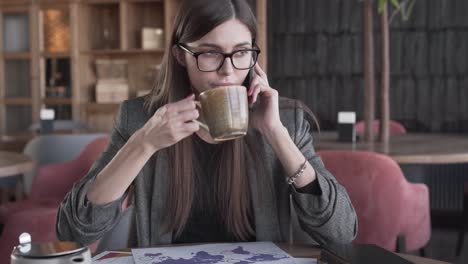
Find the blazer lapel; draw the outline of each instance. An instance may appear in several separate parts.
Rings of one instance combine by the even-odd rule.
[[[272,178],[271,168],[266,168],[265,177],[257,177],[255,168],[259,165],[254,164],[254,160],[250,153],[247,152],[247,172],[250,178],[251,186],[251,195],[253,202],[255,222],[256,237],[258,241],[282,241],[278,216],[278,213],[276,201],[276,196],[274,190],[274,182]]]
[[[157,153],[155,158],[154,181],[152,201],[151,210],[151,229],[152,243],[153,245],[162,244],[170,244],[172,241],[172,232],[167,233],[163,231],[164,225],[164,221],[165,213],[167,202],[168,176],[169,178],[168,158],[167,151],[164,150]]]

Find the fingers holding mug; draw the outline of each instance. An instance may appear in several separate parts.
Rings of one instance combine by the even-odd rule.
[[[197,132],[203,124],[197,120],[195,119],[190,122],[184,123],[182,127],[182,130],[187,133],[191,134]]]
[[[149,149],[156,151],[170,146],[189,136],[198,130],[199,126],[192,121],[199,117],[199,113],[194,102],[194,96],[192,95],[177,102],[167,104],[159,108],[145,125],[141,129],[139,134],[142,138],[142,142],[145,142]]]
[[[181,112],[182,112],[195,109],[196,107],[194,103],[195,96],[196,95],[192,94],[187,97],[181,100],[167,105],[169,111],[174,114],[178,114]]]
[[[202,122],[197,119],[191,120],[194,122],[200,127],[206,131],[208,132],[210,131],[208,125]],[[202,105],[200,101],[194,101],[195,105],[198,108],[199,114],[202,110]]]
[[[192,109],[194,110],[189,110],[182,112],[179,113],[176,118],[176,121],[181,122],[183,123],[188,122],[195,120],[199,117],[199,111],[196,109]]]

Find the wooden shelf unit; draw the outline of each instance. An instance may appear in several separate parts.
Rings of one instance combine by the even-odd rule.
[[[3,58],[6,60],[30,60],[31,58],[31,56],[29,52],[4,52],[3,54]]]
[[[166,49],[144,49],[134,48],[136,49],[118,50],[112,49],[94,50],[84,51],[83,50],[82,55],[96,56],[107,56],[118,55],[122,56],[143,55],[147,55],[156,54],[158,53],[163,54],[165,50]]]
[[[130,97],[136,96],[138,92],[151,89],[154,79],[151,69],[160,63],[166,49],[175,16],[182,0],[0,0],[0,134],[21,132],[14,129],[27,130],[27,121],[38,121],[40,109],[44,107],[68,107],[66,111],[70,112],[70,119],[87,122],[98,131],[109,132],[112,127],[113,119],[119,103],[96,103],[95,98],[95,85],[97,81],[95,59],[122,59],[127,61],[127,76]],[[68,59],[70,79],[65,97],[46,96],[46,92],[50,85],[47,63]],[[25,35],[14,36],[20,40],[25,39],[27,48],[13,51],[5,50],[5,18],[11,19],[8,23],[27,28]],[[145,27],[164,29],[164,47],[156,49],[142,49],[141,31]],[[266,59],[266,0],[256,0],[255,5],[260,28],[259,42],[262,52],[260,63],[265,67]],[[48,35],[55,24],[46,26],[44,21],[51,18],[61,26],[67,28],[68,35],[62,34],[64,49],[57,51],[48,50]],[[10,92],[15,88],[6,83],[6,68],[13,64],[20,68],[28,68],[28,71],[19,73],[18,82],[23,88],[20,92]],[[22,120],[22,125],[8,124],[16,117]],[[7,32],[17,32],[17,30],[11,30]],[[8,33],[10,39],[13,33]],[[19,112],[17,117],[14,111]],[[29,81],[20,82],[25,79]]]
[[[48,97],[43,99],[44,104],[51,105],[71,105],[72,103],[72,99],[70,98],[60,98]]]
[[[4,98],[0,100],[0,103],[7,105],[32,105],[32,99],[30,98],[20,98],[16,97],[18,98]]]
[[[48,52],[42,51],[41,53],[41,57],[46,58],[70,58],[71,56],[71,54],[66,52]]]
[[[34,109],[36,106],[33,99],[34,90],[37,84],[34,79],[38,75],[34,75],[34,58],[36,54],[37,48],[34,44],[34,32],[33,28],[34,18],[34,8],[25,1],[20,0],[16,1],[0,2],[0,105],[0,132],[12,132],[16,130],[26,130],[32,121]]]

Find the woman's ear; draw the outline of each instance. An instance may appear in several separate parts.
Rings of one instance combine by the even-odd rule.
[[[179,64],[183,66],[184,67],[186,67],[185,57],[183,53],[177,45],[173,45],[171,51],[173,56],[175,57]]]

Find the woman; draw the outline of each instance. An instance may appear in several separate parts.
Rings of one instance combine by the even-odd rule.
[[[307,112],[300,103],[290,100],[279,100],[278,92],[269,86],[267,76],[256,62],[259,51],[255,43],[257,31],[255,18],[245,0],[184,1],[176,18],[171,44],[163,60],[162,69],[151,95],[126,101],[121,105],[109,145],[90,171],[67,195],[60,207],[57,224],[59,239],[79,241],[86,244],[98,239],[117,222],[121,213],[121,204],[130,186],[134,189],[135,214],[134,233],[136,246],[144,247],[170,243],[248,241],[287,241],[292,220],[290,214],[290,194],[302,229],[319,243],[352,241],[357,231],[357,218],[353,207],[345,190],[325,168],[313,149]],[[206,131],[201,130],[196,120],[199,114],[194,102],[200,92],[222,85],[246,85],[250,103],[255,104],[250,113],[249,131],[245,137],[217,144]]]

